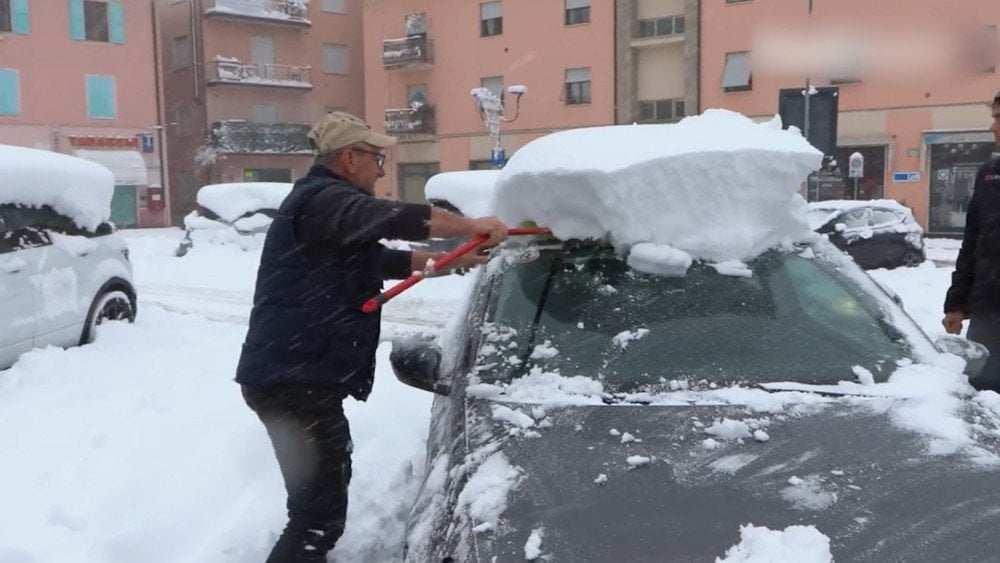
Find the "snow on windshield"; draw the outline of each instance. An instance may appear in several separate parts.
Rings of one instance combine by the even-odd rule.
[[[232,223],[245,214],[262,209],[277,209],[294,185],[290,183],[264,182],[233,183],[207,185],[201,188],[196,196],[198,204],[210,210],[227,222]]]
[[[0,203],[12,203],[36,207],[47,206],[68,217],[78,226],[92,231],[110,218],[110,205],[114,189],[114,178],[112,172],[100,164],[73,156],[42,150],[4,145],[0,145],[0,175],[4,179],[0,184]]]
[[[496,170],[471,170],[439,173],[429,178],[425,187],[425,194],[428,199],[438,199],[447,201],[460,210],[462,214],[468,217],[481,217],[491,215],[494,190],[500,172]]]
[[[668,245],[706,261],[748,260],[785,241],[814,240],[805,218],[805,203],[797,192],[809,173],[819,168],[823,156],[795,130],[782,130],[779,117],[765,123],[756,123],[744,116],[727,110],[710,110],[699,116],[689,117],[676,124],[606,126],[557,132],[533,141],[516,152],[501,173],[497,183],[496,214],[511,225],[529,221],[551,228],[558,238],[608,238],[621,252],[640,242]]]

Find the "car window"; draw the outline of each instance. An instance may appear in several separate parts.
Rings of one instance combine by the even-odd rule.
[[[875,299],[820,260],[805,259],[794,254],[771,253],[751,263],[752,277],[725,276],[706,264],[695,264],[684,278],[673,278],[643,274],[630,270],[621,259],[610,253],[583,253],[543,252],[537,259],[513,264],[501,276],[497,300],[488,316],[487,334],[480,352],[482,377],[508,381],[526,374],[536,367],[568,376],[582,375],[601,379],[610,390],[631,391],[673,379],[703,380],[723,385],[736,382],[796,381],[806,383],[832,383],[853,378],[853,367],[859,365],[871,370],[878,380],[884,380],[895,366],[894,361],[909,354],[903,339],[887,322]]]
[[[8,204],[0,207],[0,211],[11,230],[26,229],[49,230],[68,235],[85,236],[94,234],[78,227],[70,218],[57,212],[49,206],[33,207]]]
[[[36,227],[31,220],[33,208],[9,204],[0,205],[0,216],[3,220],[4,228],[2,235],[4,240],[3,247],[8,252],[51,244],[51,239],[45,232],[43,228]]]
[[[887,226],[902,222],[902,218],[893,211],[876,209],[872,211],[873,217],[873,225],[877,227]]]
[[[843,214],[837,221],[841,223],[844,223],[847,229],[856,229],[865,228],[870,226],[870,217],[869,210],[865,209],[857,209]]]

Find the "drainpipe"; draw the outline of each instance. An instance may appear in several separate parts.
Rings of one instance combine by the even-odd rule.
[[[169,226],[171,222],[171,207],[169,177],[167,173],[167,153],[164,117],[165,113],[165,95],[161,73],[163,68],[162,59],[162,52],[160,45],[159,15],[157,9],[157,2],[153,1],[151,15],[153,28],[154,62],[154,75],[156,94],[156,134],[155,138],[159,155],[160,184],[162,188],[164,201],[163,214],[164,223]]]

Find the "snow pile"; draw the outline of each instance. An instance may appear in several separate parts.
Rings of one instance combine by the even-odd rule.
[[[740,528],[741,539],[740,543],[727,550],[724,558],[717,558],[715,563],[778,563],[794,561],[798,563],[831,563],[833,559],[830,549],[830,539],[812,526],[790,526],[781,531],[777,531],[749,524]]]
[[[494,523],[506,509],[508,493],[517,485],[521,477],[521,471],[510,463],[506,456],[501,451],[492,455],[483,462],[465,485],[458,497],[459,505],[467,508],[469,515],[477,521],[484,523]]]
[[[541,546],[544,535],[544,527],[539,527],[532,531],[524,547],[525,560],[532,561],[538,559],[542,556]]]
[[[470,170],[438,173],[429,178],[425,187],[425,194],[428,199],[444,200],[453,205],[464,215],[468,217],[481,217],[493,215],[492,202],[497,180],[500,174],[499,170]]]
[[[814,475],[806,478],[792,477],[788,480],[789,486],[781,491],[782,498],[792,504],[794,508],[801,510],[808,510],[819,511],[828,508],[838,500],[837,494],[832,491],[828,491],[823,488],[823,482],[820,477]]]
[[[48,206],[72,219],[77,226],[94,231],[101,223],[110,219],[110,205],[114,190],[114,177],[110,170],[94,162],[60,153],[0,144],[0,203],[12,203],[36,207]]]
[[[245,214],[265,209],[277,209],[292,189],[293,184],[289,183],[267,182],[237,182],[231,183],[206,185],[199,190],[197,196],[198,204],[214,212],[222,219],[231,224]]]
[[[815,239],[805,220],[805,202],[797,195],[801,182],[820,165],[822,155],[794,131],[783,131],[778,118],[760,125],[739,114],[725,110],[710,110],[699,116],[687,118],[676,124],[596,127],[558,132],[533,141],[516,152],[501,172],[497,185],[496,214],[510,225],[530,221],[549,227],[558,238],[608,238],[621,251],[642,242],[664,245],[706,261],[747,260],[783,242]]]

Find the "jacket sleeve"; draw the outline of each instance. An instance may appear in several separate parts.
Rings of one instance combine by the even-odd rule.
[[[383,280],[390,279],[403,279],[411,275],[411,266],[412,252],[387,248],[384,248],[380,257],[381,275]]]
[[[303,204],[296,219],[298,234],[303,245],[315,248],[341,248],[373,242],[382,239],[422,240],[429,236],[429,224],[431,209],[429,205],[406,203],[378,199],[362,193],[348,187],[333,186],[312,197]]]
[[[967,209],[966,223],[961,247],[956,261],[955,270],[952,275],[952,283],[946,294],[944,309],[944,313],[955,312],[970,313],[967,307],[975,276],[975,257],[977,241],[979,233],[979,199],[977,195],[981,193],[984,171],[980,170],[975,182],[972,196]]]

